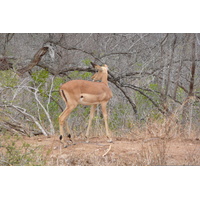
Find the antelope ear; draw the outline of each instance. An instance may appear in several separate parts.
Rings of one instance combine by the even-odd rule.
[[[95,68],[98,69],[102,68],[100,66],[92,62],[91,61],[91,65]]]
[[[96,64],[95,64],[92,62],[90,62],[93,67],[95,68]]]

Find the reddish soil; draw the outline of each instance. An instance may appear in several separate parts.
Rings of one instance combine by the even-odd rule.
[[[49,156],[46,156],[47,161],[47,165],[51,165],[55,166],[60,165],[70,165],[68,166],[81,165],[79,166],[88,165],[97,166],[101,165],[105,166],[128,165],[149,165],[153,166],[158,165],[200,165],[200,141],[197,139],[190,140],[188,139],[164,139],[157,137],[153,138],[141,139],[143,138],[137,139],[129,137],[114,137],[114,143],[107,143],[105,138],[99,138],[95,137],[91,138],[89,143],[85,143],[84,139],[78,138],[73,139],[76,144],[72,145],[70,142],[67,148],[63,148],[63,144],[60,143],[58,136],[53,136],[49,138],[44,136],[37,136],[33,137],[23,137],[23,141],[33,146],[43,146],[43,153]]]

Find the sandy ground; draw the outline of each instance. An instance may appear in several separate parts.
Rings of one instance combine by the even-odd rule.
[[[169,139],[156,137],[154,138],[136,139],[129,137],[115,137],[113,143],[106,142],[106,138],[101,137],[94,137],[90,139],[89,143],[86,143],[84,139],[80,138],[73,138],[75,145],[68,141],[68,147],[66,148],[63,147],[64,145],[60,143],[58,136],[44,137],[46,136],[35,136],[33,137],[23,137],[23,141],[29,144],[34,147],[41,146],[43,147],[43,152],[47,160],[46,165],[57,166],[75,166],[73,165],[84,166],[90,165],[95,166],[122,166],[126,165],[130,166],[134,165],[148,165],[152,166],[163,165],[171,166],[178,165],[176,166],[185,165],[200,165],[200,141],[197,139]]]

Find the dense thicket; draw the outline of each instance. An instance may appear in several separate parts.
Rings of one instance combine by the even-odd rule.
[[[199,68],[200,54],[199,42],[200,38],[200,34],[177,34],[173,33],[167,34],[150,34],[146,33],[142,34],[125,33],[109,34],[86,33],[68,34],[0,34],[0,127],[1,131],[8,130],[14,133],[30,135],[43,133],[45,135],[58,133],[58,117],[64,107],[64,103],[58,93],[58,89],[61,84],[72,79],[85,79],[90,80],[93,70],[90,65],[91,61],[100,65],[106,63],[109,67],[109,83],[114,95],[108,106],[109,112],[109,121],[111,130],[117,134],[124,133],[134,128],[136,123],[145,123],[151,120],[161,120],[165,117],[176,116],[172,119],[183,125],[196,126],[200,118],[199,106],[200,92],[200,72]],[[84,106],[79,106],[71,115],[69,119],[69,123],[75,134],[85,133],[89,112],[89,108]],[[103,132],[102,123],[102,116],[98,108],[94,129]]]

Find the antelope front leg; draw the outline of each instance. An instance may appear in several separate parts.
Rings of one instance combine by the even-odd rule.
[[[86,133],[86,135],[85,135],[87,140],[85,141],[88,142],[89,142],[88,138],[89,134],[89,130],[92,122],[92,120],[94,116],[94,115],[97,105],[92,105],[90,109],[90,114],[89,121]]]
[[[113,142],[112,139],[110,131],[109,132],[108,122],[107,109],[106,111],[107,102],[105,102],[101,104],[102,110],[103,115],[105,124],[106,133],[107,139],[108,137],[108,142],[112,143]]]

